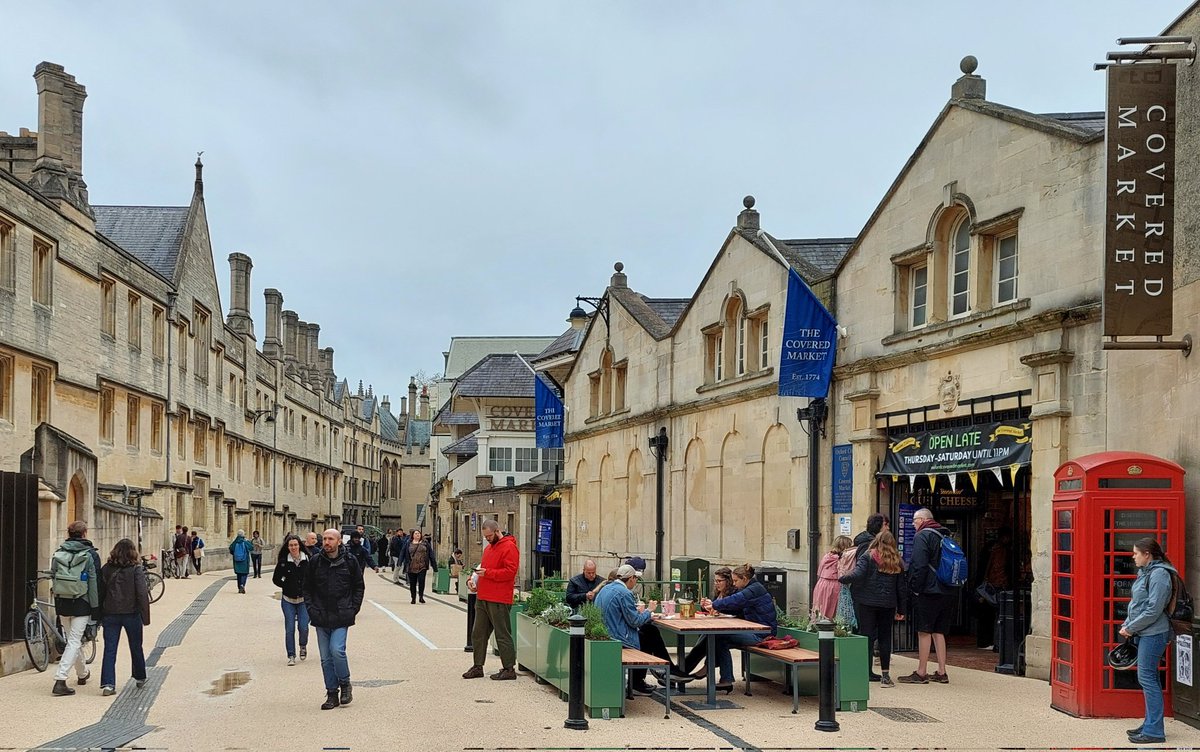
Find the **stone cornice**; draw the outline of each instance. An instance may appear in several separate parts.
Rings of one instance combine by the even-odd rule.
[[[878,398],[881,394],[881,390],[874,387],[847,394],[845,397],[846,400],[852,402],[866,401]]]
[[[1075,355],[1074,351],[1060,349],[1033,353],[1020,357],[1021,363],[1032,368],[1048,365],[1069,363],[1074,359]]]

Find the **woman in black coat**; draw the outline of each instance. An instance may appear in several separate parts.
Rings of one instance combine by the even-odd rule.
[[[851,585],[859,624],[859,632],[868,638],[868,655],[872,654],[874,644],[878,641],[881,675],[870,673],[870,681],[880,681],[882,687],[893,687],[894,683],[890,676],[890,663],[893,621],[903,620],[905,609],[904,565],[893,535],[886,528],[876,536],[865,551],[857,558],[854,570],[839,579],[841,583]]]
[[[285,547],[273,573],[272,580],[275,585],[281,588],[281,605],[284,617],[285,633],[285,648],[289,667],[295,665],[296,659],[295,632],[299,632],[299,657],[302,661],[306,659],[309,633],[309,616],[304,597],[304,580],[309,563],[309,559],[299,538],[293,535],[285,539]]]
[[[116,693],[116,659],[121,632],[125,632],[130,650],[133,678],[140,689],[148,678],[143,648],[143,627],[150,624],[150,604],[145,570],[136,547],[129,538],[118,541],[100,572],[103,595],[101,604],[104,645],[101,673],[102,695],[109,696]]]

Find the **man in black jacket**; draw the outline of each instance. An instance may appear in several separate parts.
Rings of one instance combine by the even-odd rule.
[[[856,557],[861,557],[875,537],[884,529],[889,529],[889,521],[886,515],[880,513],[870,514],[867,520],[866,529],[855,536],[853,542],[857,550]]]
[[[594,589],[600,582],[596,572],[597,567],[595,561],[588,559],[584,564],[582,572],[569,580],[564,601],[570,607],[577,609],[594,599]]]
[[[368,568],[378,572],[378,568],[371,559],[370,552],[361,534],[356,530],[350,534],[350,540],[348,546],[349,553],[358,561],[360,568],[360,573],[364,576]]]
[[[327,697],[321,708],[326,710],[349,704],[353,700],[346,649],[348,628],[354,624],[366,593],[359,561],[341,545],[341,533],[335,529],[327,529],[322,536],[322,553],[309,564],[304,583],[304,597],[311,624],[316,630]]]
[[[913,595],[912,611],[918,636],[918,667],[911,675],[898,678],[899,682],[909,684],[924,684],[930,682],[949,683],[946,667],[946,634],[951,624],[958,601],[959,589],[941,584],[935,570],[940,560],[942,538],[950,533],[935,521],[929,508],[921,508],[913,514],[913,524],[917,531],[913,540],[913,550],[909,567],[909,588]],[[926,674],[931,645],[936,653],[939,670],[931,675]]]
[[[405,575],[403,569],[400,565],[400,561],[404,553],[408,546],[409,539],[408,535],[402,528],[396,532],[389,544],[389,552],[392,558],[393,566],[392,579],[395,584],[400,584],[401,577]]]

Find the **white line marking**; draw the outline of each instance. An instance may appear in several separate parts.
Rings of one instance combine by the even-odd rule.
[[[438,650],[437,646],[392,612],[375,601],[371,600],[369,602],[388,616],[420,641],[430,650]]]

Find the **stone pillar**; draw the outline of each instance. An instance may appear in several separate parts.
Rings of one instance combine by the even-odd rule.
[[[249,310],[250,275],[252,267],[252,262],[249,256],[235,252],[230,254],[228,258],[231,276],[230,291],[231,300],[229,313],[227,317],[227,325],[235,331],[244,336],[254,337],[252,320]]]
[[[83,108],[87,90],[59,65],[43,61],[36,67],[34,76],[38,92],[38,121],[37,156],[30,182],[33,187],[47,197],[66,200],[89,215],[87,188],[82,178],[82,148]]]
[[[297,332],[299,325],[298,314],[290,310],[285,310],[281,313],[283,333],[283,357],[289,371],[293,373],[298,362],[297,351]]]
[[[283,297],[279,291],[273,288],[269,288],[264,291],[265,305],[265,335],[263,345],[264,356],[275,361],[282,360],[283,354],[282,343],[280,337],[281,316]]]
[[[331,385],[336,382],[336,372],[334,366],[334,348],[330,347],[326,347],[324,350],[325,354],[326,382]]]
[[[408,386],[408,394],[407,401],[408,415],[410,419],[416,419],[418,406],[417,389],[415,377],[410,377],[410,382]]]

